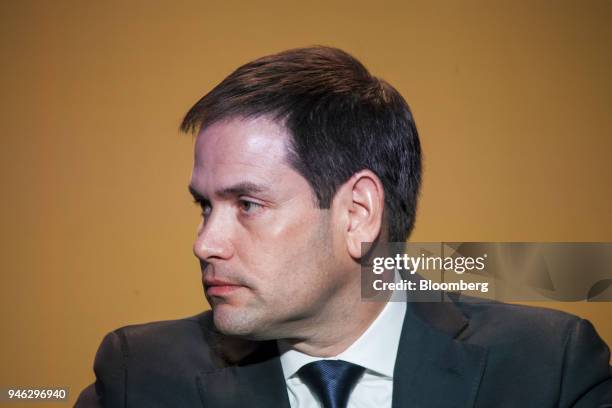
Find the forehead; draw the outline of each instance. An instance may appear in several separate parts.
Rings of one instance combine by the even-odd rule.
[[[209,184],[242,182],[250,180],[264,182],[273,182],[281,173],[291,169],[286,160],[289,135],[285,127],[265,117],[248,119],[238,118],[229,119],[215,123],[200,132],[196,140],[194,154],[194,167],[192,177],[192,184],[198,186],[204,183]]]

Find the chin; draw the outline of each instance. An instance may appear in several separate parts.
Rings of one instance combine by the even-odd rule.
[[[213,316],[216,329],[223,334],[230,336],[234,336],[252,340],[267,340],[275,338],[273,333],[269,329],[269,325],[262,319],[257,317],[252,313],[236,310],[228,310],[223,307],[213,308]]]
[[[243,337],[250,335],[257,325],[258,324],[248,317],[248,314],[237,310],[227,310],[228,308],[222,305],[223,306],[214,307],[213,310],[214,323],[217,330],[226,335],[239,336]]]

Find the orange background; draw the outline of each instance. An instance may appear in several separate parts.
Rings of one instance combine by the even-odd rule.
[[[0,69],[2,148],[0,152],[1,201],[0,296],[3,332],[0,350],[0,385],[51,385],[71,387],[72,403],[80,390],[93,380],[92,361],[102,335],[120,325],[192,315],[207,307],[203,299],[197,263],[190,250],[199,216],[186,188],[190,174],[192,139],[177,132],[181,117],[194,102],[238,65],[268,53],[298,46],[325,44],[346,49],[399,89],[413,109],[424,147],[424,186],[413,241],[612,241],[612,174],[609,155],[612,151],[612,2],[606,0],[438,1],[359,2],[129,1],[92,2],[86,1],[7,1],[0,3]],[[612,343],[612,304],[554,303],[541,305],[563,309],[591,319],[608,343]]]

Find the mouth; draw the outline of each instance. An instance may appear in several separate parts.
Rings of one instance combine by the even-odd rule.
[[[226,296],[236,291],[241,288],[243,288],[246,286],[233,282],[216,279],[204,279],[204,285],[205,289],[208,296]]]

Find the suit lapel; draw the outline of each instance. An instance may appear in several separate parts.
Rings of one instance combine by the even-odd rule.
[[[239,364],[200,372],[196,379],[197,386],[202,404],[205,408],[230,408],[257,407],[266,408],[270,407],[289,408],[289,402],[281,364],[275,342],[265,342],[247,357],[241,360]]]
[[[393,398],[393,408],[442,407],[473,407],[486,361],[486,349],[454,340],[467,325],[467,321],[455,305],[446,297],[445,302],[409,303],[404,321],[394,373]]]

